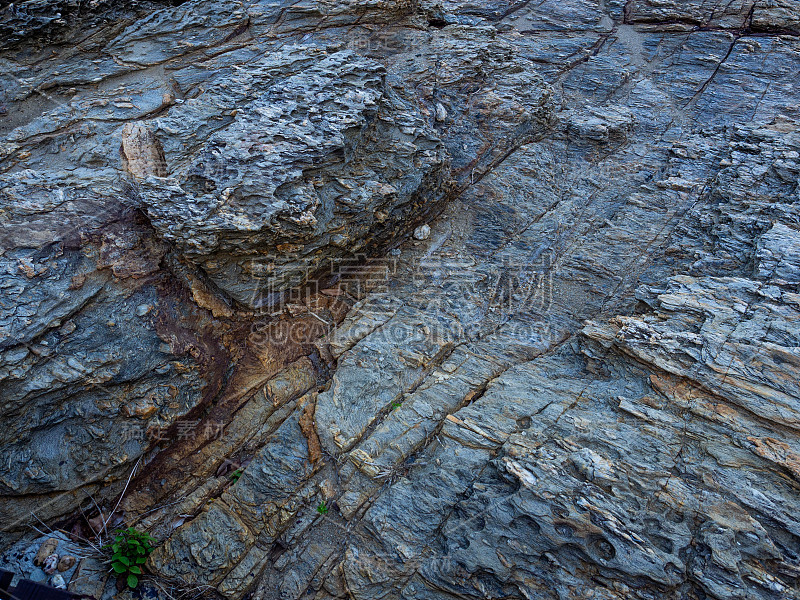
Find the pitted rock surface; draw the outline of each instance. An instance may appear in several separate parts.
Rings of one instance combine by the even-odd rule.
[[[155,120],[156,133],[167,137],[196,110],[228,101],[232,110],[218,116],[234,121],[213,133],[198,152],[182,165],[174,168],[167,179],[155,177],[138,183],[138,195],[156,231],[204,270],[213,283],[243,305],[260,307],[274,303],[273,296],[304,283],[305,276],[323,271],[329,261],[357,253],[374,252],[374,245],[390,243],[414,223],[438,212],[448,187],[444,173],[445,153],[439,140],[414,106],[401,100],[384,86],[385,67],[347,51],[330,54],[289,47],[280,56],[291,63],[308,51],[303,71],[287,76],[285,65],[271,55],[266,63],[256,62],[234,79],[227,74],[206,84],[216,89],[169,110],[166,116]],[[265,77],[263,93],[253,81],[254,72]],[[184,161],[168,147],[167,164]],[[230,101],[233,92],[247,101]]]

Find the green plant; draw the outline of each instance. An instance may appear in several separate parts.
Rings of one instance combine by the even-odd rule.
[[[243,469],[242,468],[238,468],[229,475],[229,478],[235,483],[237,482],[243,473]]]
[[[395,410],[402,406],[402,402],[398,401],[394,401],[391,405],[391,410]]]
[[[153,549],[152,544],[156,541],[149,534],[137,531],[134,527],[116,530],[113,542],[103,547],[111,553],[110,561],[112,570],[119,575],[124,577],[128,587],[133,588],[137,587],[142,568]]]
[[[329,512],[329,508],[326,503],[325,500],[318,505],[316,510],[319,514],[324,515],[328,513]]]

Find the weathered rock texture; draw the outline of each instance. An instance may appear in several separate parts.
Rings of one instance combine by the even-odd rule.
[[[31,522],[90,537],[106,521],[145,528],[160,540],[143,583],[154,594],[192,590],[228,598],[784,599],[800,597],[800,86],[800,9],[793,0],[463,2],[397,1],[110,3],[35,0],[1,8],[0,169],[0,389],[4,564],[41,579]],[[84,558],[75,568],[70,587],[106,598],[122,595],[95,560]]]

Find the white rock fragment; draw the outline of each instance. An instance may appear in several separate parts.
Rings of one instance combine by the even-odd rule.
[[[51,579],[50,583],[54,588],[59,589],[67,589],[66,582],[61,574],[55,574]]]
[[[431,231],[430,225],[424,224],[415,229],[413,235],[414,239],[419,240],[425,240],[429,238]]]
[[[57,565],[59,561],[59,554],[53,553],[46,558],[42,566],[42,567],[46,574],[51,575],[57,571]]]

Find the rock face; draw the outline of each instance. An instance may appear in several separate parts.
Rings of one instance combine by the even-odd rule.
[[[201,589],[212,598],[800,599],[800,388],[800,87],[800,10],[793,1],[420,2],[279,2],[208,0],[127,3],[35,1],[0,8],[0,132],[0,388],[3,410],[0,444],[3,565],[44,581],[48,556],[85,555],[59,532],[39,539],[31,524],[93,538],[124,521],[160,539],[142,583],[153,596]],[[106,598],[123,595],[95,558],[83,558],[63,572],[71,590]]]
[[[386,88],[384,66],[347,50],[330,53],[293,45],[251,63],[235,78],[224,72],[207,80],[208,91],[169,111],[166,116],[155,120],[156,131],[167,137],[181,130],[188,133],[214,117],[233,121],[214,132],[188,161],[183,148],[168,148],[167,164],[178,164],[169,178],[154,178],[138,183],[137,194],[157,232],[203,269],[213,283],[239,303],[256,308],[274,304],[272,297],[303,283],[310,275],[322,273],[331,262],[356,253],[367,253],[400,237],[416,221],[428,218],[439,211],[448,188],[442,144],[417,109]],[[159,175],[157,166],[145,175]]]

